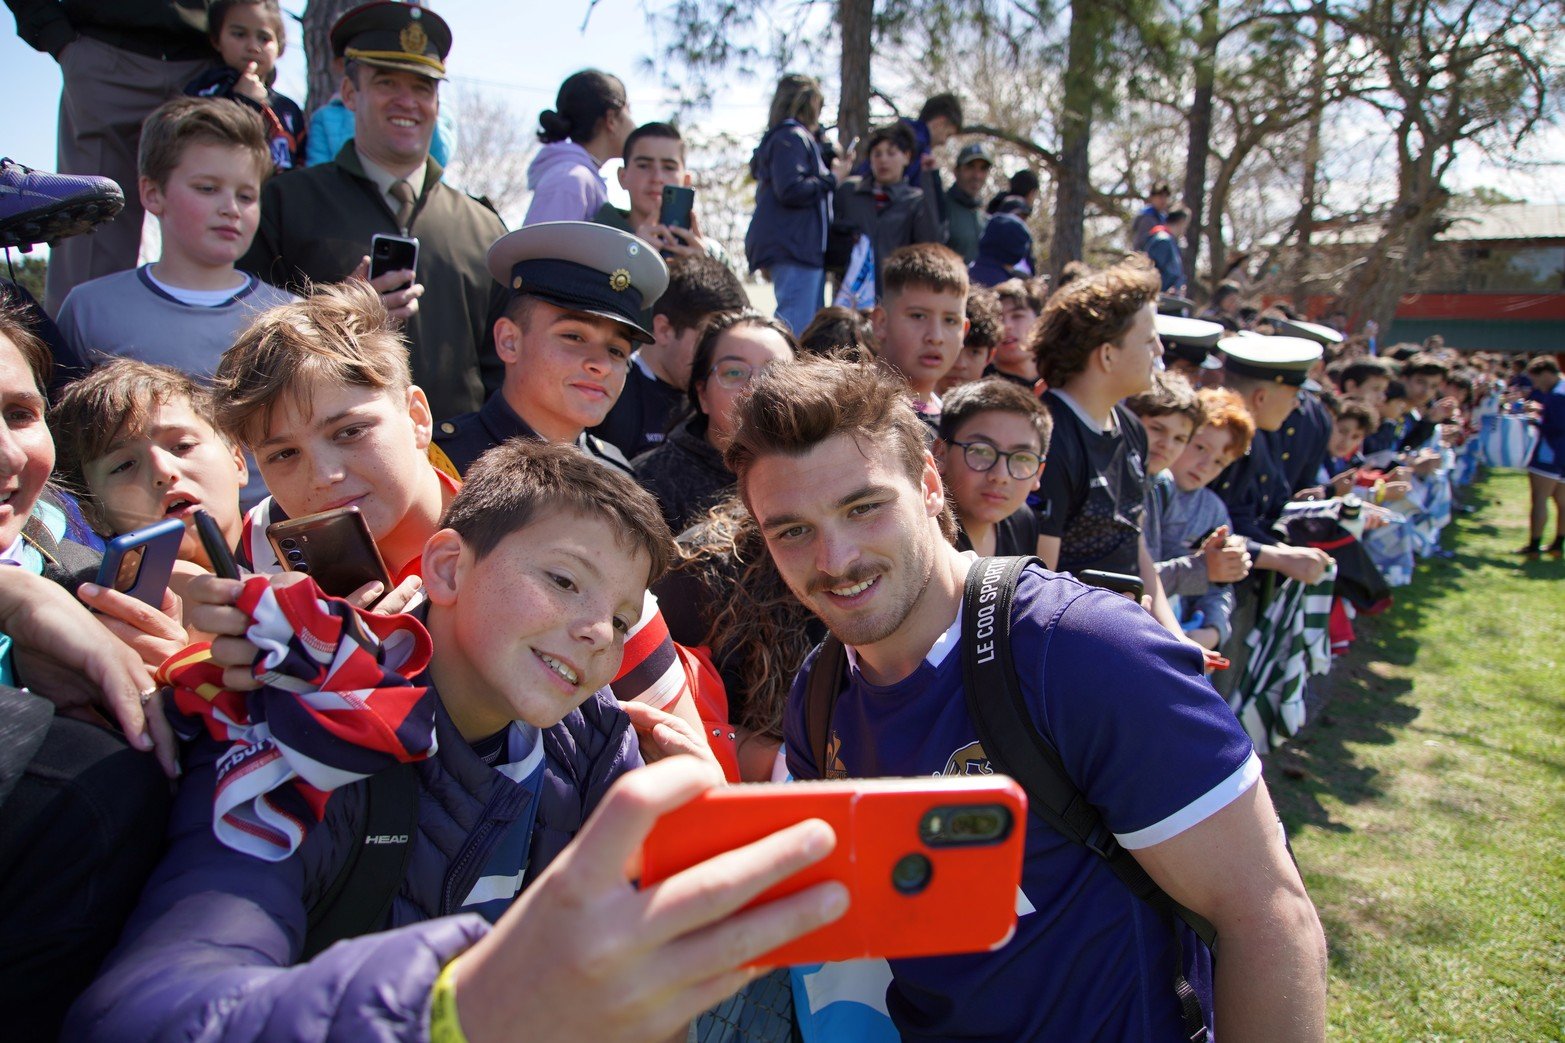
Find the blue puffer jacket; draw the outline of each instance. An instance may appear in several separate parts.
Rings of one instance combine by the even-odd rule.
[[[337,944],[299,966],[309,906],[335,879],[351,849],[365,788],[354,786],[334,793],[323,819],[292,857],[272,864],[226,848],[215,840],[211,827],[216,743],[204,742],[191,749],[170,823],[170,847],[102,974],[72,1009],[61,1038],[98,1041],[164,1040],[287,1041],[322,1040],[427,1040],[429,993],[442,966],[486,934],[489,925],[475,913],[452,915],[485,864],[487,852],[528,805],[528,792],[483,763],[456,731],[442,706],[437,718],[438,755],[416,766],[420,784],[419,822],[406,881],[393,903],[388,930]],[[615,778],[641,763],[633,728],[605,690],[544,733],[545,774],[526,878],[529,884],[574,836]]]
[[[757,182],[756,207],[745,239],[746,255],[752,270],[766,269],[777,263],[793,263],[819,269],[824,263],[827,231],[832,217],[832,197],[836,184],[813,135],[798,121],[789,119],[766,133],[751,159],[751,172]]]

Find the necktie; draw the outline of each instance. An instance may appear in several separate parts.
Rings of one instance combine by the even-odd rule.
[[[415,198],[411,185],[405,179],[400,179],[393,182],[389,188],[388,192],[399,204],[395,219],[399,230],[402,235],[407,235],[413,214]]]

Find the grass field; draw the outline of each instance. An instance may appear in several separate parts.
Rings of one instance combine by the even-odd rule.
[[[1443,542],[1459,552],[1454,560],[1422,562],[1413,586],[1397,590],[1395,607],[1379,618],[1359,620],[1359,642],[1331,673],[1329,702],[1295,746],[1272,758],[1266,773],[1325,929],[1330,949],[1329,1026],[1332,1040],[1554,1040],[1565,1038],[1565,561],[1549,558],[1527,563],[1511,552],[1525,541],[1527,493],[1525,474],[1490,474],[1469,496],[1480,512],[1460,518]]]

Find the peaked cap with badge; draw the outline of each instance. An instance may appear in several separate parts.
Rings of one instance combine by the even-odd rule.
[[[612,319],[629,328],[635,341],[649,343],[655,338],[644,323],[644,314],[668,287],[668,269],[657,250],[636,236],[608,226],[590,222],[565,221],[534,224],[509,233],[494,242],[488,253],[488,269],[493,278],[517,296],[533,296],[559,307]]]
[[[376,67],[410,72],[441,81],[446,78],[445,59],[451,50],[452,36],[447,24],[440,16],[425,8],[392,0],[378,0],[352,9],[340,17],[330,31],[330,42],[334,55]]]

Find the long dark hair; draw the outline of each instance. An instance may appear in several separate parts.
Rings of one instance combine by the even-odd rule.
[[[581,144],[591,139],[600,120],[610,113],[625,108],[627,101],[624,85],[617,77],[594,69],[586,69],[573,74],[562,83],[557,96],[556,108],[540,112],[538,138],[545,143],[555,143],[568,139]]]
[[[797,601],[774,566],[758,527],[735,491],[731,491],[680,537],[681,560],[674,569],[695,574],[713,597],[702,609],[702,617],[710,622],[703,642],[712,648],[716,659],[743,679],[743,690],[729,692],[731,721],[757,733],[781,740],[783,712],[793,677],[822,633],[813,614]]]

